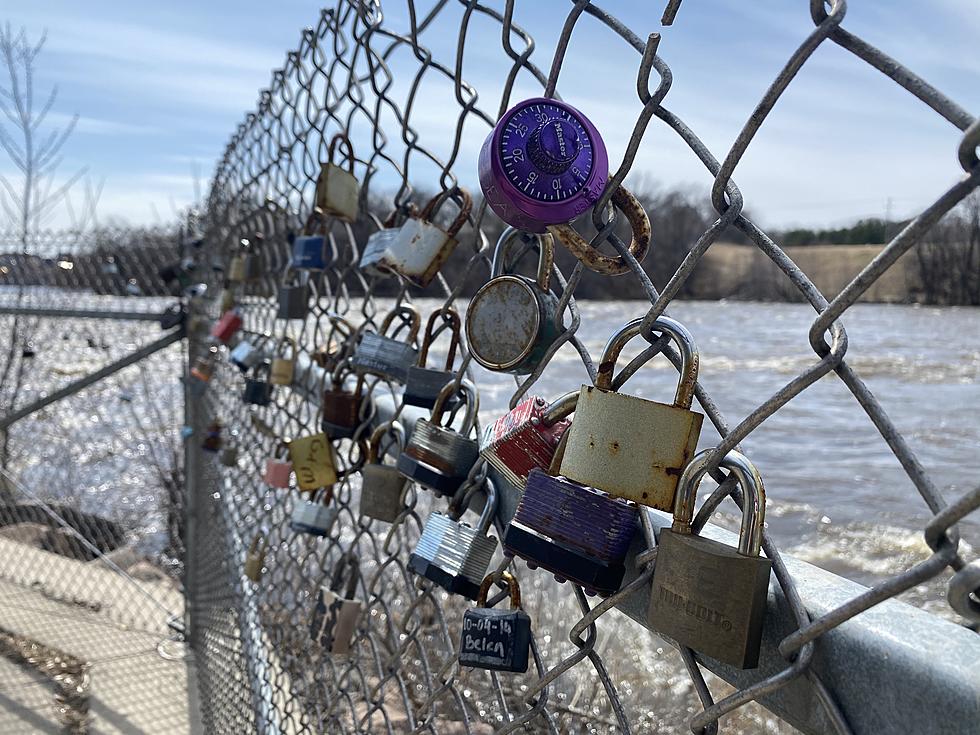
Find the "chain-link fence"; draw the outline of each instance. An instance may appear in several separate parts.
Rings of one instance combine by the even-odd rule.
[[[980,489],[950,503],[852,364],[842,316],[881,275],[980,183],[980,122],[927,82],[844,28],[845,2],[810,2],[814,27],[789,59],[721,158],[670,107],[671,72],[666,34],[638,35],[596,4],[580,0],[562,9],[553,46],[536,48],[516,3],[442,2],[421,5],[342,1],[322,12],[231,140],[215,175],[208,205],[205,253],[231,267],[233,260],[251,259],[255,276],[222,285],[221,306],[237,304],[245,323],[239,336],[271,357],[295,355],[296,376],[263,406],[243,404],[241,373],[220,362],[194,424],[203,433],[212,419],[221,421],[224,446],[238,450],[227,466],[198,455],[188,479],[192,502],[188,578],[194,648],[199,658],[205,722],[213,732],[645,732],[714,731],[720,723],[739,732],[840,732],[969,731],[975,724],[977,679],[956,655],[973,634],[953,626],[932,637],[909,632],[922,651],[937,651],[950,668],[937,686],[959,693],[936,707],[900,693],[904,672],[916,668],[909,650],[890,658],[882,631],[853,646],[872,607],[904,622],[890,598],[955,573],[948,589],[958,611],[976,620],[977,563],[964,558],[954,525],[980,504]],[[642,332],[650,344],[624,372],[628,376],[659,352],[677,367],[682,357],[651,330],[723,231],[736,229],[777,266],[788,284],[817,314],[803,331],[815,354],[775,391],[729,422],[700,381],[695,396],[717,434],[712,465],[774,419],[773,415],[832,375],[849,391],[853,414],[865,413],[929,511],[926,555],[879,578],[873,587],[819,587],[797,561],[782,557],[768,532],[761,541],[775,573],[761,669],[742,673],[665,642],[642,626],[656,557],[631,553],[626,586],[602,601],[496,553],[489,568],[517,573],[533,628],[532,661],[528,674],[491,673],[458,665],[460,621],[470,603],[411,573],[407,563],[433,510],[446,510],[448,501],[413,485],[404,512],[390,525],[360,515],[361,474],[373,428],[396,418],[410,427],[416,417],[396,382],[368,377],[354,437],[335,443],[339,481],[317,497],[339,513],[324,538],[290,528],[290,518],[305,499],[295,486],[277,489],[263,480],[267,462],[281,456],[282,442],[317,433],[330,401],[321,400],[349,330],[375,331],[398,306],[413,304],[424,315],[467,307],[467,297],[487,281],[500,223],[479,200],[458,236],[459,244],[433,284],[423,292],[394,277],[368,276],[358,266],[368,237],[441,191],[458,203],[461,183],[473,182],[478,147],[502,112],[525,96],[557,97],[565,58],[595,52],[594,37],[636,53],[633,132],[592,215],[591,246],[625,263],[630,288],[640,288],[650,304],[632,303],[616,322],[643,316]],[[904,228],[839,294],[823,295],[770,236],[744,215],[744,201],[733,177],[761,126],[818,46],[837,43],[964,132],[958,153],[962,176]],[[645,271],[658,257],[658,230],[643,264],[623,240],[623,217],[610,203],[655,125],[672,132],[704,165],[718,219],[684,245],[687,253],[660,290]],[[479,385],[484,423],[514,406],[532,390],[549,399],[597,379],[596,352],[617,325],[598,333],[602,312],[575,298],[576,290],[595,277],[584,264],[561,253],[551,275],[564,330],[515,388],[465,358],[456,368]],[[352,555],[360,568],[354,594],[364,605],[348,655],[332,656],[310,638],[318,591]],[[334,163],[350,164],[360,183],[360,216],[353,222],[312,217],[318,179],[336,133],[349,137],[353,157],[334,151]],[[327,266],[309,276],[308,314],[301,320],[279,319],[278,295],[290,284],[290,242],[314,227],[326,239]],[[705,499],[693,526],[700,530],[728,497],[741,504],[742,494],[724,472],[711,472],[721,485]],[[496,537],[502,535],[518,496],[497,479]],[[241,573],[254,541],[267,543],[262,580],[255,584]],[[462,509],[485,474],[482,460],[449,505]],[[585,111],[598,100],[569,87],[570,99]],[[192,340],[191,363],[206,357],[200,334]],[[459,211],[449,202],[439,213],[445,224]],[[476,46],[478,38],[500,37],[500,47]],[[770,484],[770,502],[779,502],[780,488]],[[656,521],[645,513],[647,538]]]

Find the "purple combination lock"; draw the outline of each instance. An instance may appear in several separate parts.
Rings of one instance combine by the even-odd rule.
[[[635,504],[608,495],[600,490],[576,483],[563,477],[552,476],[539,469],[532,469],[527,478],[527,484],[515,514],[507,528],[503,541],[504,555],[524,557],[530,569],[539,566],[552,572],[560,583],[567,580],[582,586],[588,594],[610,595],[619,589],[625,573],[624,560],[637,526],[638,510]]]
[[[608,159],[604,144],[596,128],[581,112],[561,101],[544,98],[532,98],[519,103],[503,115],[484,144],[479,157],[479,178],[485,198],[490,207],[504,222],[525,231],[544,233],[548,225],[567,223],[577,218],[598,200],[608,180]]]

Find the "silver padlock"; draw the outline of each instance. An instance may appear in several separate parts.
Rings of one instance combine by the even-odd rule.
[[[361,271],[367,275],[381,277],[391,275],[391,272],[383,262],[393,243],[398,239],[401,227],[407,219],[418,216],[417,208],[412,202],[405,206],[396,204],[395,208],[383,223],[380,223],[379,229],[370,235],[363,249],[358,266]]]
[[[472,198],[465,189],[459,187],[433,197],[426,205],[417,218],[410,218],[406,220],[383,254],[374,263],[379,270],[396,273],[420,288],[429,285],[456,247],[458,233],[467,220],[472,208]],[[458,198],[460,210],[453,222],[444,230],[432,221],[441,206],[450,198]]]
[[[458,313],[452,306],[434,311],[429,318],[422,342],[417,364],[408,369],[402,403],[432,409],[439,394],[448,383],[455,381],[457,376],[453,369],[456,352],[460,342],[461,321]],[[428,353],[434,339],[444,328],[450,331],[450,341],[444,369],[426,367]]]
[[[328,536],[332,527],[340,512],[336,506],[327,505],[332,498],[332,491],[318,492],[312,499],[296,505],[293,510],[290,522],[291,530],[320,537]]]
[[[398,469],[405,476],[434,491],[438,495],[455,493],[465,481],[479,454],[478,440],[470,435],[475,427],[479,405],[478,393],[471,382],[463,380],[459,390],[465,398],[466,412],[459,431],[441,424],[450,395],[455,392],[455,385],[448,384],[439,395],[429,420],[423,419],[418,420],[405,448],[398,460]]]
[[[417,546],[409,558],[408,569],[432,581],[447,591],[475,600],[497,545],[497,538],[487,535],[495,519],[497,508],[497,490],[489,478],[485,484],[487,495],[486,502],[476,528],[459,521],[459,516],[449,515],[434,511],[426,522]],[[468,492],[460,504],[460,509],[465,509],[472,492]]]
[[[325,586],[320,587],[310,623],[310,632],[312,640],[323,648],[325,652],[336,655],[344,655],[349,653],[364,606],[363,602],[355,598],[360,575],[358,560],[351,554],[345,554],[335,570],[329,588]],[[347,578],[346,586],[344,582],[345,570]],[[342,586],[346,588],[341,597]]]
[[[247,372],[261,362],[263,358],[263,353],[247,340],[242,339],[229,354],[229,360],[243,372]]]
[[[418,310],[408,305],[402,305],[393,309],[385,318],[381,326],[380,333],[362,332],[350,361],[354,371],[360,375],[371,374],[400,383],[405,383],[409,367],[417,363],[418,353],[413,345],[417,337],[420,324],[420,316]],[[405,324],[409,330],[406,340],[402,341],[395,338]],[[389,336],[388,332],[398,317],[400,324],[396,325]]]
[[[338,133],[331,140],[328,150],[328,161],[323,164],[320,177],[317,183],[316,206],[320,208],[324,215],[335,217],[349,223],[356,221],[358,213],[358,204],[360,185],[354,174],[354,152],[349,138],[344,133]],[[346,147],[346,155],[348,163],[346,170],[333,163],[334,154],[338,144]]]
[[[392,465],[385,465],[383,461],[384,453],[380,444],[385,436],[393,435],[395,439],[395,447],[400,450],[404,447],[405,435],[403,427],[398,422],[388,422],[377,427],[370,438],[367,462],[361,470],[362,480],[360,507],[360,514],[366,517],[390,523],[394,521],[405,506],[404,501],[408,480]]]
[[[288,268],[284,271],[283,282],[279,287],[278,294],[278,304],[277,319],[305,319],[309,312],[309,300],[310,296],[309,283],[309,274],[305,271],[295,270]]]

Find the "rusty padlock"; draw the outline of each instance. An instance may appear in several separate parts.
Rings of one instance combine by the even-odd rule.
[[[322,417],[321,426],[326,435],[332,439],[340,439],[352,437],[361,423],[360,417],[363,403],[372,399],[364,390],[364,375],[356,374],[356,384],[352,392],[344,388],[344,383],[349,376],[353,376],[349,359],[337,365],[331,377],[332,387],[322,392]]]
[[[452,306],[433,311],[429,318],[423,338],[417,364],[408,368],[403,397],[403,404],[428,408],[432,408],[439,394],[448,383],[456,380],[456,374],[453,370],[455,356],[460,340],[460,318],[458,313]],[[427,358],[432,343],[440,329],[448,329],[450,333],[450,340],[444,369],[426,367]]]
[[[765,513],[765,490],[757,469],[744,455],[732,450],[719,463],[738,478],[743,497],[742,520],[737,549],[693,533],[692,526],[697,488],[708,469],[713,450],[706,450],[693,459],[681,476],[673,512],[673,525],[660,531],[648,618],[649,624],[669,638],[704,655],[742,669],[757,667],[765,615],[772,562],[760,555]]]
[[[298,348],[295,340],[288,336],[283,336],[276,345],[274,356],[271,362],[270,381],[273,385],[292,385],[295,369],[295,361]],[[290,348],[288,356],[283,354],[283,349],[287,344]]]
[[[532,372],[554,342],[563,333],[562,318],[558,311],[559,299],[550,289],[550,278],[554,260],[552,235],[533,235],[508,227],[501,236],[495,249],[490,279],[473,297],[467,309],[466,334],[470,353],[476,361],[490,370],[521,375]],[[525,239],[536,239],[539,256],[535,279],[510,273],[508,260],[513,247]]]
[[[386,316],[381,325],[380,333],[362,332],[351,359],[351,364],[355,372],[362,375],[371,374],[403,384],[407,377],[408,369],[418,361],[418,353],[413,345],[417,337],[420,325],[420,314],[414,306],[402,305],[394,308]],[[402,327],[407,325],[409,331],[405,342],[396,338]],[[396,317],[401,321],[396,324]]]
[[[472,208],[472,198],[466,190],[460,187],[440,194],[430,199],[417,218],[408,218],[399,229],[398,234],[374,264],[379,270],[396,273],[420,288],[429,285],[456,247],[458,233],[467,220]],[[458,196],[460,210],[453,222],[444,230],[433,222],[434,217],[445,202]]]
[[[362,480],[360,504],[360,514],[366,517],[390,523],[394,522],[405,506],[404,499],[407,489],[408,481],[397,469],[394,465],[386,465],[383,461],[385,453],[381,446],[382,439],[389,434],[395,437],[395,448],[400,451],[405,445],[405,431],[398,422],[388,422],[377,427],[371,435],[367,460],[361,471]]]
[[[387,276],[392,274],[383,261],[395,240],[399,237],[401,226],[407,219],[418,215],[417,208],[413,203],[409,202],[407,206],[396,203],[395,207],[384,222],[380,223],[379,229],[370,235],[365,245],[360,258],[358,267],[364,274],[372,276]]]
[[[244,573],[248,579],[257,583],[261,580],[267,552],[268,541],[264,533],[259,532],[251,541],[246,557],[244,568]]]
[[[349,138],[344,133],[338,133],[331,140],[328,150],[328,160],[322,166],[320,177],[317,183],[316,203],[325,215],[332,216],[350,223],[356,221],[358,213],[359,183],[354,174],[354,152]],[[346,170],[332,162],[338,144],[346,147],[348,165]]]
[[[642,332],[643,318],[633,320],[613,335],[605,347],[600,363],[595,386],[582,385],[559,474],[581,484],[595,487],[612,495],[667,511],[672,510],[678,480],[683,469],[695,452],[704,416],[690,410],[697,381],[699,356],[693,337],[683,324],[663,315],[653,325],[652,330],[669,335],[681,352],[682,366],[673,404],[658,403],[615,391],[613,374],[618,357],[627,342]]]
[[[320,586],[310,624],[311,639],[330,654],[344,655],[349,653],[364,606],[363,602],[355,598],[360,573],[358,560],[348,552],[339,562],[334,572],[330,587]],[[345,590],[341,597],[341,590],[344,585],[345,569],[347,578]]]

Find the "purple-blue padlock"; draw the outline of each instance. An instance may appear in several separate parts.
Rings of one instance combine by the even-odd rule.
[[[320,235],[301,235],[294,238],[292,244],[292,250],[291,267],[296,269],[317,270],[322,270],[326,268],[326,262],[324,254],[324,237]]]
[[[608,159],[604,144],[596,128],[580,111],[556,99],[532,98],[519,103],[503,115],[484,144],[479,157],[479,177],[484,196],[491,209],[506,223],[529,232],[544,233],[548,225],[563,224],[576,219],[598,200],[608,180]]]

